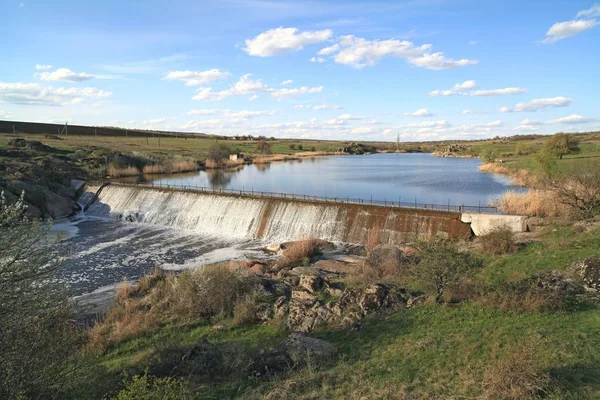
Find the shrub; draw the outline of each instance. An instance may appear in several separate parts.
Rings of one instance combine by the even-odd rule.
[[[365,261],[361,269],[361,273],[365,278],[378,279],[389,277],[398,277],[403,271],[403,266],[407,263],[408,259],[404,255],[400,249],[392,245],[377,245],[368,251]]]
[[[297,149],[299,150],[303,150],[303,145],[299,144],[298,146],[297,144]]]
[[[541,367],[536,355],[538,351],[544,344],[540,336],[535,336],[514,347],[509,349],[504,356],[488,367],[484,374],[483,384],[484,394],[486,398],[498,399],[519,399],[530,398],[542,394],[547,388],[550,382],[550,377]]]
[[[584,163],[576,163],[571,165],[555,179],[548,183],[550,189],[556,196],[559,203],[565,206],[571,211],[574,216],[584,219],[593,217],[600,214],[600,161],[593,161]]]
[[[233,309],[233,316],[232,325],[237,326],[257,322],[257,313],[259,305],[263,303],[263,297],[261,293],[255,290],[254,292],[244,295],[235,302]]]
[[[503,226],[505,227],[498,227],[492,230],[480,237],[483,249],[486,253],[498,255],[503,254],[510,254],[518,251],[518,247],[515,240],[515,234],[510,228]]]
[[[562,159],[564,155],[577,153],[581,150],[578,145],[578,141],[573,138],[575,136],[564,133],[557,133],[550,138],[545,144],[544,147],[554,154],[556,158]]]
[[[312,146],[310,150],[313,152],[316,151],[316,147],[314,146]]]
[[[262,153],[263,154],[271,154],[271,145],[265,140],[260,140],[257,144],[256,148],[258,152]]]
[[[215,143],[209,150],[207,160],[211,160],[214,164],[219,165],[225,160],[228,159],[229,155],[232,153],[230,148],[226,144]]]
[[[434,288],[435,296],[435,301],[441,303],[446,289],[451,289],[455,287],[461,279],[467,276],[469,272],[482,266],[481,261],[467,253],[458,250],[456,243],[438,238],[435,238],[430,241],[423,241],[416,244],[419,251],[420,260],[415,269],[416,275],[426,284]]]
[[[117,167],[113,166],[109,166],[107,172],[109,176],[114,178],[130,176],[136,176],[140,174],[140,172],[137,167],[130,166],[122,168]]]
[[[283,253],[283,257],[278,262],[278,266],[282,268],[287,267],[292,267],[300,265],[306,259],[310,260],[315,255],[319,254],[320,250],[319,240],[312,238],[292,242]]]
[[[152,378],[146,374],[142,376],[134,376],[130,382],[126,383],[125,388],[120,391],[114,398],[116,400],[184,400],[188,399],[191,400],[197,397],[187,386],[183,380],[171,378]]]
[[[289,147],[289,149],[294,150],[296,148],[295,144],[290,144]]]

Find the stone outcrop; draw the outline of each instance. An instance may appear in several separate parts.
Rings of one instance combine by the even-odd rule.
[[[594,257],[574,263],[569,266],[569,270],[575,273],[581,278],[586,289],[592,291],[600,292],[600,256],[596,256],[598,257]]]
[[[342,148],[341,151],[342,152],[349,154],[356,154],[354,155],[363,154],[367,154],[376,153],[377,151],[376,147],[366,145],[362,143],[350,143],[349,145]]]
[[[17,180],[8,182],[5,187],[0,186],[0,191],[4,191],[6,197],[9,202],[14,202],[20,196],[22,192],[25,192],[25,205],[27,205],[27,213],[34,218],[60,218],[70,216],[80,208],[74,199],[76,193],[67,187],[57,186],[55,190],[51,190],[50,188],[22,181]]]
[[[537,287],[537,288],[553,292],[559,292],[569,296],[581,294],[585,293],[585,290],[583,286],[566,277],[560,271],[549,271],[540,273],[528,279],[526,282],[530,287]]]
[[[308,357],[313,357],[319,359],[329,358],[333,356],[338,352],[335,345],[327,341],[311,337],[301,333],[291,333],[286,339],[281,342],[280,346],[285,349],[286,353],[290,355],[292,359],[304,359]]]

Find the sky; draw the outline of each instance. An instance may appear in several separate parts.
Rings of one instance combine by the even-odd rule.
[[[229,0],[209,1],[187,0],[109,0],[84,2],[72,0],[0,0],[3,28],[0,37],[0,119],[209,133],[225,135],[247,134],[294,138],[394,141],[417,141],[482,138],[523,134],[600,130],[600,2],[572,0],[379,0],[319,1]]]

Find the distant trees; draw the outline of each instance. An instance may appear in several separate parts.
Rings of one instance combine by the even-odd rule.
[[[296,148],[295,144],[291,144],[288,146],[290,150],[294,150]]]
[[[207,158],[217,164],[221,164],[223,160],[227,159],[232,152],[230,148],[227,145],[216,142],[209,150]]]
[[[564,155],[578,153],[580,150],[578,143],[573,137],[574,136],[564,133],[558,133],[554,135],[546,142],[545,147],[547,149],[554,154],[556,158],[562,159]]]
[[[260,140],[257,144],[256,148],[258,152],[262,153],[263,154],[271,154],[271,145],[265,140]]]
[[[303,145],[299,144],[298,146],[297,144],[297,149],[299,150],[303,150]]]
[[[313,152],[316,151],[316,147],[314,146],[312,146],[310,150]]]

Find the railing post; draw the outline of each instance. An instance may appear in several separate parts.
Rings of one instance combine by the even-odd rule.
[[[414,205],[415,207],[413,208],[417,209],[417,199],[415,195],[415,201]]]

